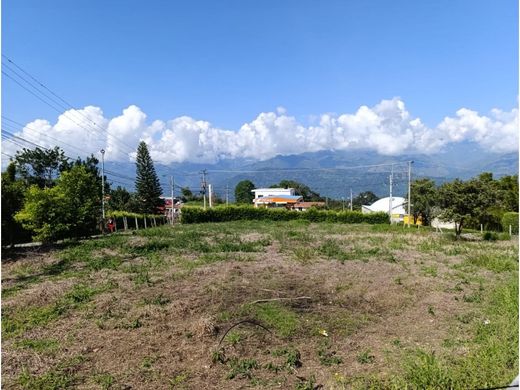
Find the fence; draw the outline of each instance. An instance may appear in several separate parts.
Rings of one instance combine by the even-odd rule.
[[[168,223],[167,217],[164,215],[141,214],[125,212],[121,212],[115,211],[107,214],[107,217],[113,219],[115,231],[122,230],[136,230],[159,226]]]

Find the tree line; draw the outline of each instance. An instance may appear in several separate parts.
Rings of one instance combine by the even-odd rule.
[[[2,202],[2,245],[24,242],[31,239],[44,242],[52,242],[65,238],[78,238],[90,236],[96,232],[99,227],[103,228],[102,211],[102,184],[104,180],[104,187],[106,210],[122,210],[144,214],[156,214],[158,209],[164,202],[160,199],[162,189],[146,144],[142,141],[137,148],[135,192],[131,193],[122,187],[111,189],[106,177],[102,179],[98,159],[93,155],[85,159],[77,158],[74,162],[66,156],[61,148],[46,149],[38,148],[33,150],[25,149],[18,151],[7,167],[1,178]]]
[[[411,184],[411,211],[415,223],[419,217],[424,225],[429,225],[435,216],[444,221],[451,221],[457,224],[456,235],[460,235],[464,227],[478,229],[482,226],[485,230],[500,231],[506,226],[510,224],[518,229],[518,220],[519,190],[518,175],[500,177],[499,179],[494,179],[492,173],[482,173],[476,177],[465,181],[458,179],[438,185],[433,180],[425,178],[414,180]]]
[[[457,179],[438,185],[431,179],[423,178],[412,181],[411,186],[410,209],[415,224],[420,218],[422,225],[430,225],[432,219],[437,217],[442,220],[456,223],[456,236],[460,235],[464,227],[468,228],[479,229],[481,225],[484,229],[492,231],[501,231],[511,223],[513,232],[518,233],[518,213],[519,191],[518,175],[505,176],[495,179],[491,173],[482,173],[476,177],[465,181]],[[325,197],[310,189],[307,185],[291,180],[284,180],[269,187],[274,188],[294,188],[296,193],[303,197],[303,201],[326,201]],[[249,180],[243,180],[236,185],[235,192],[236,204],[252,204],[254,196],[251,191],[256,188],[254,183]],[[352,201],[352,208],[356,211],[361,210],[362,205],[370,205],[380,198],[370,191],[359,193]],[[350,201],[327,199],[326,205],[321,208],[332,210],[344,209]]]

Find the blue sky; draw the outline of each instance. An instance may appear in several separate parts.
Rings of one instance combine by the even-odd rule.
[[[296,120],[293,126],[278,127],[295,131],[298,125],[313,126],[328,114],[354,113],[364,104],[384,117],[386,108],[377,109],[382,100],[396,97],[406,105],[406,111],[434,132],[446,116],[455,117],[458,109],[467,108],[486,116],[493,107],[509,112],[518,104],[518,4],[517,0],[349,1],[266,0],[262,1],[183,1],[3,0],[2,5],[2,52],[78,108],[92,105],[101,109],[105,118],[113,118],[133,104],[147,116],[147,126],[155,119],[166,121],[182,116],[211,122],[212,127],[236,131],[245,123],[251,123],[261,112],[275,112],[280,105]],[[2,113],[24,124],[40,117],[55,124],[58,114],[3,76]],[[446,124],[452,141],[482,137],[476,130],[455,135],[457,123]],[[238,147],[236,143],[219,153],[230,154]],[[393,113],[400,116],[404,110],[395,103]],[[517,123],[519,114],[515,112],[509,123]],[[395,150],[380,150],[379,145],[375,150],[395,155]],[[295,150],[281,147],[278,152]]]

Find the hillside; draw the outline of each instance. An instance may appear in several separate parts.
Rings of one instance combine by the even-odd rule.
[[[157,164],[156,169],[164,184],[165,193],[169,193],[167,176],[174,175],[178,194],[180,187],[189,187],[196,191],[200,190],[201,175],[198,173],[205,169],[209,170],[208,182],[212,183],[218,195],[224,198],[227,185],[232,198],[233,189],[240,180],[250,179],[259,187],[268,186],[285,179],[301,181],[325,196],[338,199],[349,196],[351,188],[354,195],[366,191],[372,191],[381,197],[388,195],[390,167],[364,167],[373,165],[397,163],[394,169],[394,195],[403,196],[407,193],[407,161],[413,161],[413,177],[429,177],[440,183],[457,177],[465,179],[476,175],[484,171],[490,171],[497,176],[518,173],[518,153],[496,154],[481,150],[471,143],[454,148],[450,148],[436,155],[418,155],[384,156],[368,151],[343,152],[327,151],[286,156],[279,156],[265,161],[233,160],[223,160],[213,164],[180,163],[168,166]],[[107,169],[132,177],[135,175],[135,166],[131,163],[106,163]],[[356,170],[350,167],[364,166]],[[129,182],[128,189],[133,189]]]

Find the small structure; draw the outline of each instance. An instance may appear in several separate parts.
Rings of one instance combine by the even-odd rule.
[[[291,205],[291,209],[297,211],[305,211],[313,207],[318,207],[325,206],[325,202],[307,202],[301,201],[303,202],[298,202]]]
[[[392,197],[391,208],[392,206],[391,215],[391,222],[404,222],[406,214],[405,208],[404,207],[407,202],[405,198],[401,197]],[[390,209],[390,197],[385,197],[375,202],[371,205],[362,205],[362,213],[366,214],[369,213],[380,212],[384,212],[389,213]]]
[[[173,198],[172,202],[172,197],[159,197],[164,200],[164,206],[159,207],[158,212],[165,215],[168,219],[174,218],[175,220],[180,213],[181,208],[183,204],[183,202],[178,198]],[[172,208],[172,204],[173,202],[173,207]]]
[[[295,194],[295,190],[292,188],[283,189],[285,188],[259,188],[251,191],[255,194],[255,198],[253,200],[255,207],[284,207],[289,208],[293,205],[303,200],[302,196]]]

